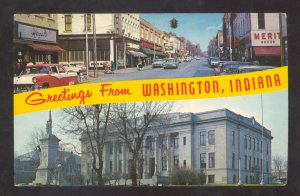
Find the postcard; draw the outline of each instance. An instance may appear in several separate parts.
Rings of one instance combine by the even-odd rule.
[[[283,186],[288,183],[288,49],[286,13],[59,13],[29,14],[15,13],[14,18],[14,39],[13,43],[14,67],[14,186],[86,186],[151,187],[164,186],[168,187],[183,186]]]

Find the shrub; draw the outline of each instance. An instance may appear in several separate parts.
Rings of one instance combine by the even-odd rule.
[[[172,171],[170,176],[171,184],[176,185],[200,185],[205,184],[206,180],[206,178],[205,174],[199,171],[194,169],[184,168],[179,168]]]

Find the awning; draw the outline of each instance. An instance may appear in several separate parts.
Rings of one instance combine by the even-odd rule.
[[[33,43],[35,44],[31,44],[27,45],[29,46],[34,50],[40,51],[53,52],[61,52],[66,51],[57,45],[43,44],[39,44]]]
[[[144,53],[130,50],[129,53],[134,56],[137,57],[146,57],[148,56],[144,54]]]
[[[255,55],[258,56],[280,56],[281,52],[280,51],[280,47],[268,47],[264,46],[262,47],[253,47]]]
[[[154,54],[154,50],[147,48],[141,48],[143,52],[147,54],[148,55],[149,55],[153,56]],[[161,56],[164,57],[165,55],[165,54],[159,51],[155,51],[155,55],[157,56]]]

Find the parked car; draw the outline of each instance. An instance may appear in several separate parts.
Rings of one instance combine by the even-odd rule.
[[[165,59],[155,59],[153,63],[152,64],[152,68],[162,68],[163,66],[164,61],[165,63]]]
[[[86,75],[86,67],[82,64],[73,63],[69,64],[63,64],[64,67],[67,72],[75,72],[78,73],[76,74],[80,76],[81,75]]]
[[[271,66],[255,65],[251,65],[249,66],[245,66],[238,68],[238,73],[245,73],[252,72],[261,71],[269,69],[278,68],[275,66]]]
[[[218,66],[220,62],[220,58],[218,57],[214,57],[210,59],[210,66],[213,68]]]
[[[173,68],[177,69],[179,64],[177,60],[175,59],[166,59],[166,60],[163,65],[163,68],[166,69],[175,69]]]
[[[34,65],[27,65],[25,69],[19,76],[14,77],[14,93],[17,93],[44,88],[60,86],[78,84],[78,76],[76,72],[70,72],[66,71],[63,65],[57,64],[38,64]]]

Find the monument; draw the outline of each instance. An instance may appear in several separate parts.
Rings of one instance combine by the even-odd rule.
[[[51,111],[49,111],[49,120],[47,121],[46,128],[46,135],[44,138],[40,139],[40,164],[37,170],[36,174],[36,178],[34,182],[32,183],[37,184],[45,185],[54,184],[59,184],[60,178],[61,175],[59,170],[60,168],[58,162],[57,164],[58,150],[60,138],[59,140],[52,132],[52,122]]]

